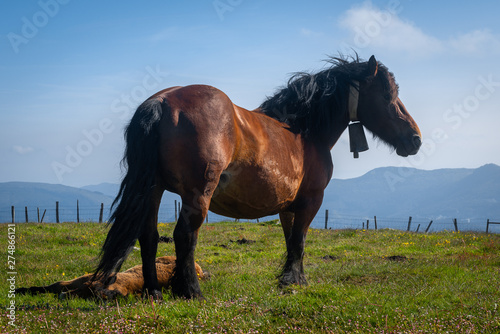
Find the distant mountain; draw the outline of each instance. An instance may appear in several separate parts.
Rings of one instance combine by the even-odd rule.
[[[427,171],[410,168],[403,168],[389,167],[375,169],[360,177],[346,180],[333,179],[326,190],[322,210],[329,209],[331,217],[343,218],[351,216],[373,218],[375,215],[383,219],[393,220],[411,216],[415,219],[426,223],[430,221],[451,223],[453,218],[457,218],[464,222],[481,222],[484,227],[487,218],[500,220],[500,166],[489,164],[476,169],[443,169]]]
[[[24,221],[24,208],[28,207],[30,221],[36,221],[37,207],[41,210],[40,216],[45,209],[47,212],[44,221],[56,221],[55,216],[55,203],[59,201],[60,215],[60,221],[76,221],[77,200],[79,204],[82,220],[98,220],[101,202],[108,208],[114,199],[101,193],[62,185],[54,184],[19,182],[8,182],[6,183],[0,183],[0,222],[11,221],[11,206],[16,206],[16,221]],[[92,212],[92,218],[88,215],[90,209]],[[109,212],[104,212],[105,218]],[[90,218],[83,218],[86,214]]]
[[[360,177],[346,180],[333,179],[325,192],[324,203],[313,223],[312,227],[324,227],[324,210],[329,209],[329,217],[333,222],[334,228],[345,227],[358,227],[362,220],[371,219],[376,215],[379,222],[379,227],[394,227],[395,222],[401,222],[399,228],[406,228],[407,217],[412,216],[415,223],[427,223],[433,219],[435,229],[452,229],[452,218],[459,218],[462,227],[464,222],[480,225],[483,231],[487,217],[500,222],[500,166],[489,164],[476,169],[443,169],[428,171],[409,168],[386,167],[375,169]],[[16,221],[24,221],[24,206],[28,207],[31,221],[35,220],[36,208],[48,211],[44,221],[55,221],[55,202],[59,200],[61,221],[76,221],[76,202],[79,201],[81,220],[97,221],[101,203],[105,204],[104,219],[109,216],[109,208],[119,189],[119,185],[108,183],[77,188],[51,184],[15,182],[0,183],[0,222],[11,221],[10,208],[13,204],[16,208]],[[180,202],[180,196],[165,191],[160,210],[160,221],[175,221],[174,201]],[[210,212],[208,221],[217,221],[223,218]]]
[[[0,207],[21,206],[52,206],[58,200],[61,206],[75,205],[78,199],[81,206],[89,206],[102,203],[108,205],[112,202],[112,198],[101,193],[62,185],[54,184],[19,182],[9,182],[5,183],[0,183]]]
[[[120,185],[119,184],[109,183],[103,183],[95,185],[90,185],[79,188],[85,190],[86,190],[94,192],[98,192],[110,197],[115,198],[118,193]]]

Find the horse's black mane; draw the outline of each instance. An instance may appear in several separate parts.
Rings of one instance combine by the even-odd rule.
[[[332,123],[340,117],[347,117],[348,94],[350,87],[354,81],[367,80],[368,62],[361,60],[357,55],[348,57],[342,56],[330,58],[326,60],[332,66],[315,74],[303,72],[295,73],[289,80],[287,85],[279,90],[274,96],[267,98],[260,107],[261,111],[271,117],[288,124],[292,131],[303,134],[307,137],[313,135],[323,139],[330,134],[326,133],[332,128]],[[397,95],[397,86],[392,75],[384,65],[379,62],[378,74],[381,78],[383,86],[385,92],[393,97]]]

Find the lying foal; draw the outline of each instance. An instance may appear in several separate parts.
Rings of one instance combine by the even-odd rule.
[[[16,293],[23,294],[28,293],[32,294],[43,293],[51,293],[58,294],[61,298],[65,298],[69,296],[77,296],[81,298],[96,298],[108,300],[116,298],[118,296],[126,296],[130,294],[138,294],[142,292],[144,281],[142,271],[142,265],[137,265],[123,272],[119,272],[112,276],[106,283],[98,279],[92,282],[93,274],[87,274],[68,281],[62,281],[46,286],[23,288],[16,289]],[[164,256],[156,259],[156,269],[160,288],[166,288],[170,286],[170,280],[173,275],[175,267],[175,257],[171,256]],[[206,277],[200,266],[196,263],[196,271],[199,279]]]

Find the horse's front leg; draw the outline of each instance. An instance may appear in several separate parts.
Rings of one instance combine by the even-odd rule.
[[[279,282],[281,287],[294,284],[307,285],[307,281],[304,274],[303,266],[304,248],[307,231],[307,227],[303,228],[310,223],[300,224],[296,220],[286,241],[287,253],[286,260],[279,278]]]
[[[299,240],[302,233],[293,232],[295,218],[295,214],[292,212],[282,212],[280,215],[280,220],[283,230],[285,238],[287,250],[286,261],[279,276],[279,283],[281,287],[293,284],[307,284],[303,271],[302,261],[303,257],[303,242],[294,240],[299,236]],[[300,248],[302,244],[302,250]]]
[[[294,284],[303,285],[307,285],[307,281],[305,277],[303,265],[304,249],[307,232],[309,227],[321,204],[323,196],[318,196],[318,200],[310,199],[304,202],[295,213],[289,212],[281,213],[280,217],[286,241],[287,253],[286,261],[279,277],[279,284],[282,287]]]

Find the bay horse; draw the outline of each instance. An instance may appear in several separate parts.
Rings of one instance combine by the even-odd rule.
[[[139,106],[125,131],[126,147],[123,162],[128,167],[113,205],[117,204],[110,218],[111,227],[101,250],[101,259],[94,275],[106,277],[118,270],[138,239],[140,244],[143,266],[144,286],[150,296],[161,300],[162,295],[158,284],[154,262],[157,250],[157,216],[162,195],[165,190],[179,194],[182,199],[181,214],[174,231],[176,270],[172,279],[173,295],[188,298],[203,298],[195,269],[194,255],[199,230],[209,210],[228,217],[250,219],[279,214],[286,243],[287,255],[279,280],[280,285],[307,284],[303,268],[304,245],[308,228],[322,203],[324,191],[332,176],[333,166],[330,151],[351,121],[357,120],[382,141],[395,149],[399,156],[415,155],[421,145],[421,132],[398,96],[398,88],[393,74],[373,56],[365,62],[357,57],[331,57],[329,67],[315,74],[301,73],[292,76],[287,85],[265,100],[260,107],[252,111],[237,106],[221,91],[211,86],[201,85],[168,88],[153,95]]]

